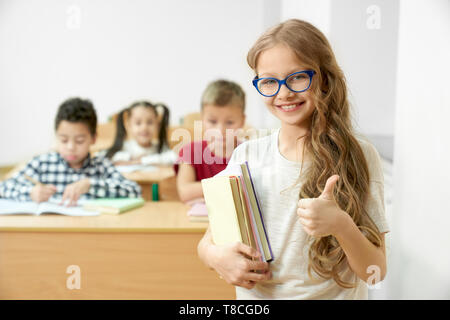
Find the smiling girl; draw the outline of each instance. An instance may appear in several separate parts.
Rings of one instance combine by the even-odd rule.
[[[248,54],[247,61],[256,74],[253,83],[268,109],[281,123],[281,127],[269,136],[243,143],[236,148],[227,167],[220,175],[231,174],[234,164],[248,161],[275,259],[270,264],[258,261],[258,255],[252,248],[241,243],[226,245],[215,245],[208,229],[198,246],[199,256],[207,266],[216,270],[223,279],[236,286],[237,299],[367,299],[368,292],[366,281],[371,280],[371,284],[383,279],[386,273],[384,234],[389,231],[384,212],[383,177],[378,152],[369,142],[357,137],[352,128],[345,79],[326,38],[317,28],[304,21],[289,20],[270,29],[258,39]]]

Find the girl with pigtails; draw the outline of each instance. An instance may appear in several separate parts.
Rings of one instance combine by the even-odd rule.
[[[147,101],[137,101],[120,112],[117,117],[116,136],[113,144],[111,148],[107,150],[106,157],[111,159],[115,165],[130,165],[141,164],[146,165],[173,164],[177,158],[175,153],[169,148],[167,134],[167,130],[169,123],[169,110],[167,106],[163,104],[153,104]]]

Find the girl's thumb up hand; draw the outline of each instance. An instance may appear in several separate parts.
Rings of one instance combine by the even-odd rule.
[[[340,177],[338,176],[340,175],[334,175],[329,178],[328,179],[327,181],[324,189],[319,197],[319,199],[329,200],[333,200],[334,202],[334,198],[333,194],[335,186]]]
[[[332,175],[327,181],[324,189],[318,198],[310,198],[300,199],[298,203],[297,214],[305,232],[314,237],[318,238],[330,235],[336,235],[341,230],[344,223],[348,222],[349,215],[340,209],[334,198],[334,189],[339,177],[338,175]]]

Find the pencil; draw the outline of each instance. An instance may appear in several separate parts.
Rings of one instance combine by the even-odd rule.
[[[34,179],[29,176],[24,174],[25,175],[23,175],[25,179],[31,182],[32,184],[36,185],[40,185],[43,184],[38,181]]]

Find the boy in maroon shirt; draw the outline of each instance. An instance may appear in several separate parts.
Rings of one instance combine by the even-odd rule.
[[[224,80],[218,80],[209,84],[203,93],[201,107],[203,137],[203,141],[194,141],[183,146],[179,153],[179,157],[175,169],[177,172],[177,187],[180,198],[183,202],[202,200],[203,194],[200,180],[212,177],[221,171],[226,168],[228,162],[234,149],[239,143],[235,134],[237,130],[242,129],[245,123],[245,94],[240,86],[236,83]]]

